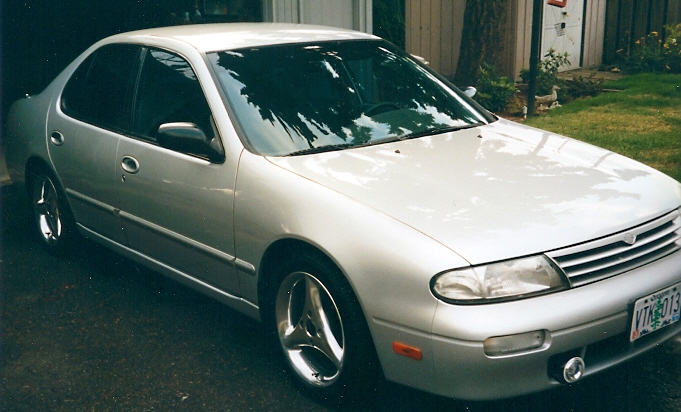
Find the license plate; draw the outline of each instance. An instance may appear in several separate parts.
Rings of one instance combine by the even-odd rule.
[[[630,341],[632,342],[648,334],[679,321],[681,314],[681,283],[680,283],[639,299],[635,303],[633,313],[630,336]]]

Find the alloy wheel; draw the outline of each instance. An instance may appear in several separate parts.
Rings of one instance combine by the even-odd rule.
[[[53,246],[58,243],[62,235],[63,228],[61,214],[57,192],[53,183],[47,176],[41,176],[33,180],[32,185],[32,204],[35,220],[39,234],[45,243],[49,246]]]
[[[338,378],[344,365],[345,355],[345,337],[342,320],[339,310],[331,294],[321,281],[309,273],[301,272],[294,272],[285,277],[277,293],[275,314],[279,341],[287,360],[296,374],[307,384],[314,387],[326,387],[332,385]]]

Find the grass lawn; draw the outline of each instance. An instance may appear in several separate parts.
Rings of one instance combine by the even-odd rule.
[[[577,100],[544,115],[526,120],[526,124],[578,139],[636,159],[665,173],[681,182],[681,75],[655,74],[641,74],[606,83],[604,87],[621,90],[617,92],[606,92],[596,97]]]

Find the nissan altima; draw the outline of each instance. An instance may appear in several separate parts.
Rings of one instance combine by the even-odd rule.
[[[681,184],[659,172],[620,155],[569,138],[497,118],[415,58],[374,35],[324,27],[276,24],[218,24],[151,29],[112,36],[95,44],[68,66],[44,91],[13,103],[7,121],[7,161],[13,183],[27,187],[36,237],[50,251],[59,255],[75,248],[81,235],[200,291],[261,322],[295,381],[313,396],[337,398],[361,392],[381,378],[444,396],[466,399],[510,397],[571,383],[634,357],[681,332]]]

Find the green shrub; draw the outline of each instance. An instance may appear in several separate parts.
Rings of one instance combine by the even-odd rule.
[[[667,36],[663,45],[663,53],[666,57],[665,62],[665,71],[672,73],[681,73],[681,23],[665,26]]]
[[[633,48],[625,51],[624,49],[618,50],[618,54],[621,64],[621,69],[623,73],[627,74],[650,73],[654,72],[663,73],[681,73],[681,23],[665,26],[666,38],[663,40],[658,32],[653,31],[648,35],[636,40]]]
[[[594,72],[589,77],[585,78],[581,76],[574,76],[572,80],[563,81],[558,92],[558,98],[561,103],[565,103],[583,97],[594,97],[603,91],[603,86],[605,79],[595,77],[596,73]]]
[[[543,60],[539,62],[536,84],[536,95],[546,95],[551,93],[554,85],[562,85],[561,80],[557,78],[557,74],[560,67],[571,65],[568,59],[569,54],[567,52],[562,54],[557,53],[554,49],[549,49]],[[528,69],[522,69],[520,75],[523,83],[529,83],[530,74]]]
[[[484,62],[479,69],[479,78],[476,85],[477,91],[474,99],[489,111],[496,112],[504,111],[509,101],[518,91],[513,80],[507,77],[496,75],[494,66]]]
[[[662,72],[664,56],[662,52],[662,42],[657,32],[652,32],[646,36],[636,40],[634,48],[629,54],[622,54],[624,50],[622,49],[618,51],[622,57],[622,64],[621,69],[624,74],[634,74],[652,72]]]

